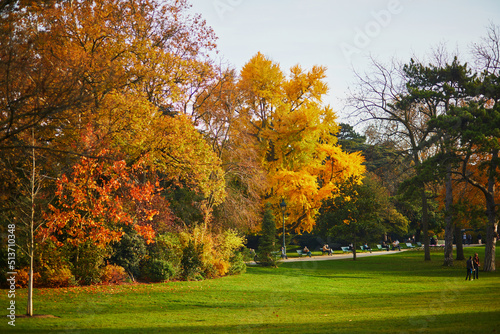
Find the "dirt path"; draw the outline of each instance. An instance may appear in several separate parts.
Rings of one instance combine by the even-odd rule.
[[[347,253],[343,254],[334,254],[330,256],[328,255],[317,256],[307,257],[309,256],[294,257],[283,260],[279,260],[283,263],[294,262],[321,261],[333,260],[346,259],[352,259],[353,255],[352,253]],[[384,255],[388,255],[392,254],[399,253],[399,251],[375,251],[371,253],[367,252],[357,252],[356,255],[357,258],[372,256]],[[253,261],[246,264],[253,265],[257,265]],[[410,249],[403,249],[400,251],[406,251]]]
[[[296,257],[283,260],[281,262],[290,262],[313,261],[322,261],[329,260],[348,259],[352,259],[353,255],[352,253],[347,253],[343,254],[334,254],[330,256],[329,255],[315,256],[310,257],[306,256],[302,256],[297,258]],[[371,253],[369,252],[357,252],[356,255],[357,258],[372,256],[383,255],[387,255],[399,253],[399,251],[375,251]],[[400,251],[406,251],[409,249],[403,249]]]

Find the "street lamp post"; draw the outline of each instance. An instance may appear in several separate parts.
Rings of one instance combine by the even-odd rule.
[[[286,251],[285,232],[285,217],[286,207],[286,203],[284,199],[281,200],[280,206],[283,216],[283,244],[281,257],[287,259]]]

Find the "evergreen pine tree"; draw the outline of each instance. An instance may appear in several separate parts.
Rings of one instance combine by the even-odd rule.
[[[263,214],[262,229],[262,235],[259,241],[259,245],[257,255],[257,263],[263,266],[270,266],[277,267],[278,258],[276,250],[276,227],[273,213],[270,204],[267,204]]]

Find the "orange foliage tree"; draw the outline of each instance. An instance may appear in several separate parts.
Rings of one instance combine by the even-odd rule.
[[[70,176],[63,175],[57,182],[57,205],[48,205],[51,212],[47,213],[45,226],[39,230],[39,237],[44,239],[49,238],[59,245],[66,243],[76,246],[90,241],[97,246],[102,248],[114,241],[119,241],[123,233],[122,228],[126,225],[132,225],[137,232],[149,243],[154,240],[155,233],[151,226],[151,222],[158,211],[151,207],[151,200],[155,193],[160,190],[158,182],[140,181],[144,176],[143,164],[139,163],[127,168],[125,161],[116,161],[111,163],[103,159],[83,157],[79,163],[73,167],[73,172]]]

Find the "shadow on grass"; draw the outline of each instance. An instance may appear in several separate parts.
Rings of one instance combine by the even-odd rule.
[[[335,314],[325,315],[324,321],[308,322],[306,320],[300,323],[289,321],[278,321],[273,313],[269,315],[269,320],[264,319],[258,322],[251,322],[243,318],[238,325],[203,325],[204,319],[193,319],[189,324],[183,325],[148,326],[147,324],[139,325],[133,328],[93,328],[71,329],[58,328],[57,333],[107,333],[111,334],[134,333],[290,333],[393,333],[494,333],[497,329],[498,312],[472,312],[448,313],[444,310],[437,309],[424,314],[416,314],[409,317],[386,317],[382,319],[370,319],[366,316],[354,314],[347,319],[336,319]],[[26,330],[21,333],[54,333],[54,330]],[[12,329],[3,333],[18,333],[18,330]]]

